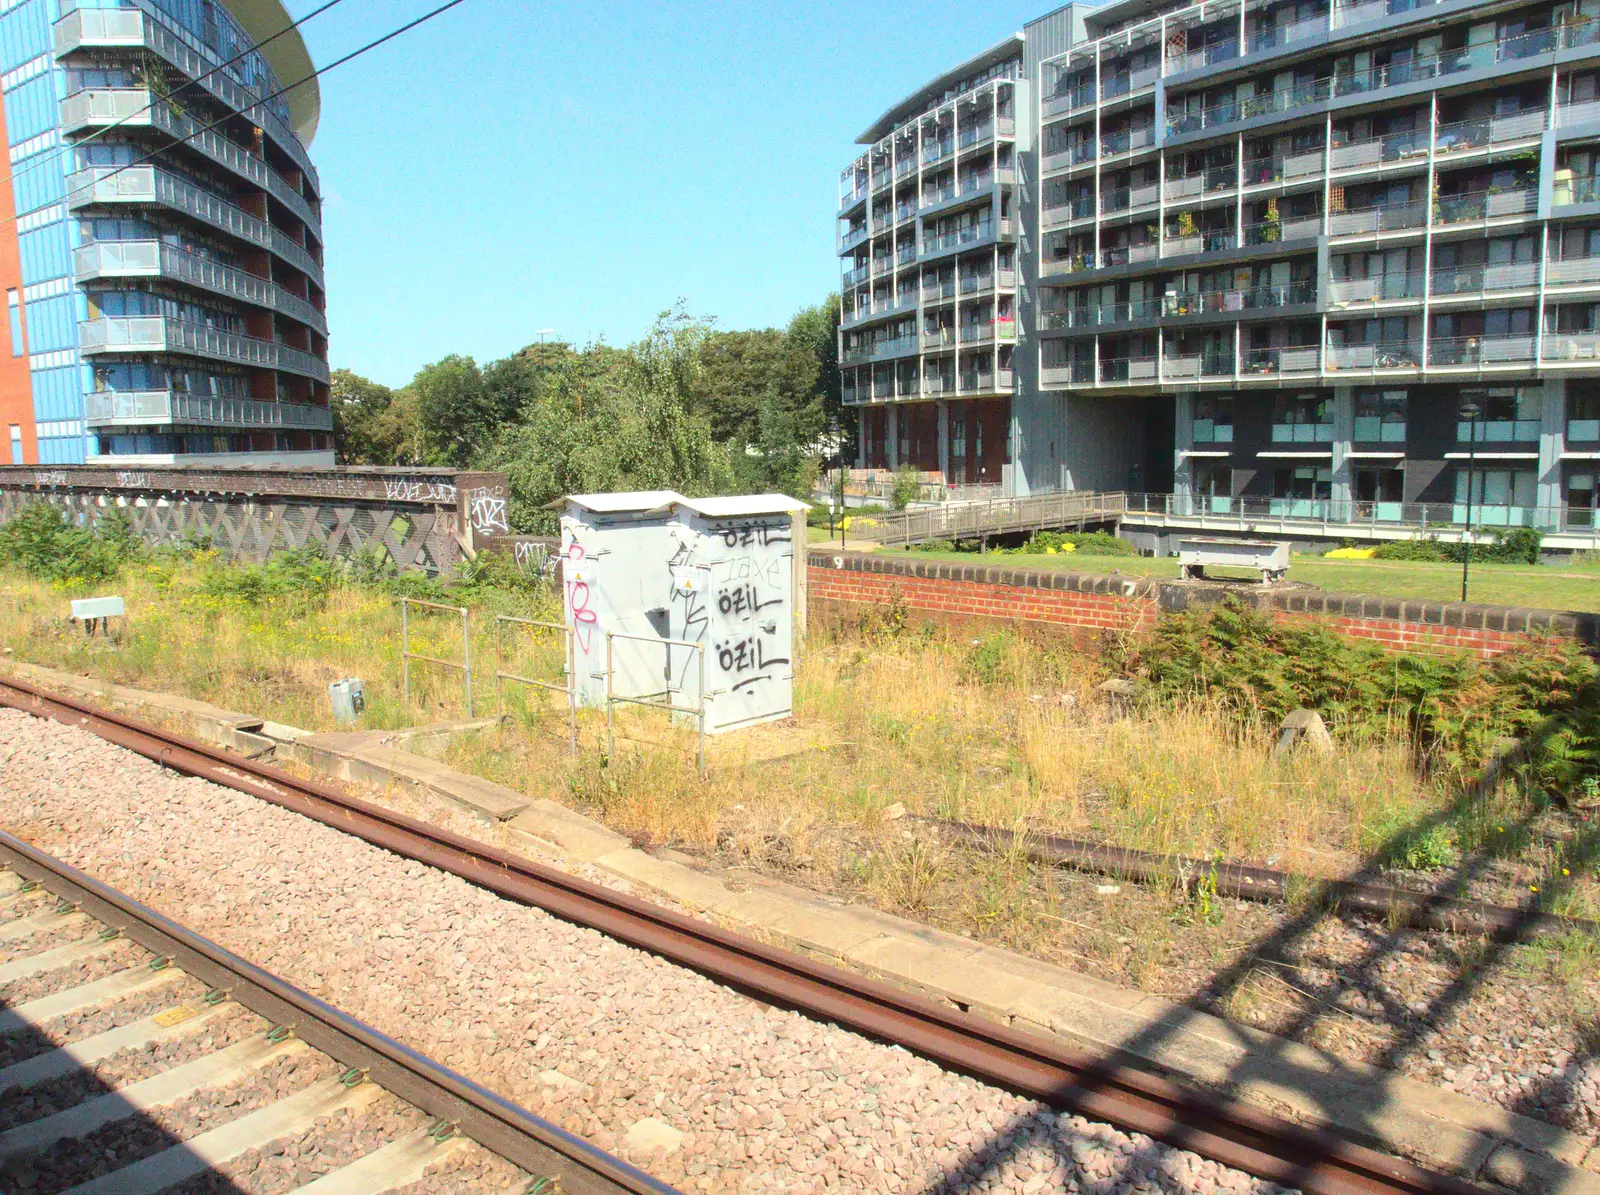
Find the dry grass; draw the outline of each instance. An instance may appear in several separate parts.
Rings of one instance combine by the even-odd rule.
[[[565,706],[541,691],[505,685],[503,724],[450,742],[444,756],[453,765],[522,791],[589,811],[640,843],[669,845],[839,893],[1159,991],[1193,988],[1196,977],[1225,964],[1249,937],[1236,916],[1196,910],[1177,886],[1101,893],[1102,881],[1037,867],[1021,855],[952,849],[911,820],[889,820],[886,809],[1085,837],[1155,850],[1254,859],[1321,874],[1345,874],[1359,865],[1374,828],[1446,807],[1450,794],[1415,774],[1407,744],[1397,739],[1344,746],[1325,758],[1303,750],[1276,762],[1269,753],[1275,727],[1240,725],[1200,706],[1125,715],[1095,693],[1104,667],[1097,655],[1002,634],[980,640],[883,626],[814,636],[800,658],[793,720],[713,741],[709,776],[695,772],[694,734],[650,710],[619,709],[617,751],[607,756],[603,715],[583,713],[579,756],[567,752]],[[87,641],[63,621],[68,594],[0,571],[0,647],[30,661],[177,693],[317,729],[332,728],[325,686],[348,674],[366,681],[369,726],[391,727],[463,716],[459,676],[428,665],[415,669],[412,706],[400,700],[399,614],[394,600],[372,590],[340,587],[319,603],[292,598],[253,605],[207,593],[204,565],[130,570],[113,588],[127,599],[131,616],[119,642]],[[480,715],[496,711],[494,612],[551,617],[548,599],[490,594],[472,612]],[[503,668],[526,676],[559,677],[559,639],[512,631]],[[412,620],[418,650],[452,659],[459,653],[459,621],[438,615]],[[1561,897],[1576,911],[1593,905],[1592,881],[1579,875]]]

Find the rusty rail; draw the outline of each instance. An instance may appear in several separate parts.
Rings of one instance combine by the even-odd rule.
[[[0,704],[80,727],[176,770],[234,788],[459,877],[511,900],[529,904],[675,962],[761,1000],[895,1044],[943,1065],[1048,1104],[1168,1143],[1273,1182],[1320,1195],[1483,1195],[1485,1188],[1348,1141],[1326,1127],[1301,1125],[1213,1093],[1197,1090],[1137,1067],[1129,1056],[1095,1054],[1042,1034],[1015,1029],[700,921],[339,793],[334,789],[93,706],[10,679],[0,682]]]

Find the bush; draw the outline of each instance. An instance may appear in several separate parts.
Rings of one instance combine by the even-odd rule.
[[[1060,553],[1063,549],[1091,555],[1132,556],[1138,554],[1133,545],[1113,535],[1102,531],[1086,532],[1067,532],[1041,531],[1033,534],[1025,544],[1009,551],[1018,554],[1043,554]]]
[[[1507,532],[1494,531],[1492,542],[1488,544],[1476,543],[1471,546],[1471,563],[1506,563],[1539,564],[1543,537],[1533,528],[1518,528]],[[1432,536],[1418,539],[1386,542],[1373,552],[1374,558],[1387,560],[1460,563],[1462,556],[1462,544],[1441,544],[1437,538]]]
[[[920,475],[913,469],[908,466],[897,470],[893,477],[891,503],[894,510],[903,510],[912,502],[917,500],[921,493]]]
[[[1142,680],[1155,697],[1174,703],[1199,699],[1231,712],[1241,721],[1277,722],[1297,707],[1321,712],[1334,733],[1346,737],[1382,737],[1398,726],[1410,731],[1421,767],[1462,777],[1475,774],[1508,737],[1534,736],[1533,767],[1552,791],[1579,783],[1596,766],[1591,745],[1600,738],[1600,700],[1595,696],[1600,670],[1577,644],[1562,640],[1534,640],[1485,664],[1465,656],[1443,657],[1389,652],[1374,644],[1347,640],[1326,626],[1274,622],[1233,597],[1207,612],[1178,614],[1162,620],[1124,662],[1124,671]],[[1570,758],[1568,766],[1555,765],[1556,754]]]
[[[320,602],[328,592],[343,580],[344,570],[340,564],[327,556],[315,545],[282,550],[263,564],[240,564],[216,565],[207,571],[200,582],[199,591],[213,597],[234,599],[252,605],[259,605],[279,598],[298,597]]]
[[[103,581],[115,576],[123,563],[136,557],[144,550],[124,512],[118,510],[105,513],[93,528],[77,525],[68,513],[46,502],[31,505],[0,527],[0,563],[14,564],[35,577],[63,584],[88,584]]]

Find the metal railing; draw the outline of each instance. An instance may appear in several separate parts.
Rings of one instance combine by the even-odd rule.
[[[301,428],[331,431],[333,424],[331,409],[307,404],[165,390],[137,391],[92,391],[85,396],[85,418],[89,427],[149,424],[180,423],[251,428]]]
[[[1123,494],[1082,491],[1067,491],[1020,498],[1001,498],[876,516],[876,527],[862,527],[853,533],[887,546],[904,545],[938,539],[957,540],[1114,520],[1124,510]]]
[[[707,710],[706,703],[707,659],[705,644],[683,640],[630,634],[607,630],[606,635],[606,672],[607,758],[615,756],[615,728],[614,710],[617,703],[633,704],[694,717],[699,721],[697,763],[699,772],[704,775],[706,765]],[[657,645],[667,648],[680,647],[696,651],[699,656],[699,683],[697,705],[682,706],[671,702],[671,687],[659,694],[619,695],[615,694],[614,641],[619,639]]]
[[[470,616],[467,608],[444,605],[401,596],[403,691],[406,710],[410,710],[410,664],[412,659],[463,671],[468,719],[474,718],[470,642]],[[462,622],[463,661],[459,663],[411,651],[409,644],[409,607],[414,606],[459,614]]]
[[[498,712],[504,716],[504,682],[509,681],[564,694],[568,703],[570,748],[575,757],[578,753],[577,696],[574,680],[576,674],[573,633],[573,628],[567,625],[505,615],[496,615],[496,681]],[[563,664],[565,683],[561,684],[524,676],[504,670],[504,632],[507,624],[556,632],[562,635],[564,647]]]

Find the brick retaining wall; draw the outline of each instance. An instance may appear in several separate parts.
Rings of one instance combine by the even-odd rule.
[[[1231,586],[1076,573],[1064,570],[997,567],[813,550],[808,557],[808,580],[813,616],[822,618],[899,601],[934,621],[1019,623],[1087,633],[1149,626],[1162,614],[1202,608],[1232,594],[1278,618],[1323,622],[1347,636],[1369,640],[1398,651],[1466,651],[1488,657],[1518,646],[1529,634],[1563,636],[1593,646],[1600,643],[1600,615],[1474,604],[1408,601],[1296,588]]]

